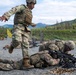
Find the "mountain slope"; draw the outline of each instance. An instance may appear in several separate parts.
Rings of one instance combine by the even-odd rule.
[[[37,23],[35,28],[42,28],[46,26],[46,24],[41,23]],[[8,28],[13,28],[13,25],[11,24],[6,24],[1,27]],[[34,28],[30,26],[29,26],[29,28]]]
[[[11,24],[6,24],[1,27],[8,28],[13,28],[13,25]]]
[[[56,26],[61,25],[67,25],[65,24],[72,25],[76,25],[76,19],[73,20],[67,21],[62,21],[62,22],[51,25],[47,25],[42,23],[37,23],[36,26],[37,27],[33,27],[35,28],[43,28],[47,26],[47,27],[52,26],[58,25]],[[6,24],[1,27],[8,28],[13,28],[13,25],[11,24]],[[32,26],[29,26],[29,28],[33,28]]]

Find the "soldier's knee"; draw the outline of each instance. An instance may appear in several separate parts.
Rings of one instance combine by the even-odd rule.
[[[14,40],[13,42],[12,40],[12,45],[14,48],[18,46],[20,43],[20,41]]]

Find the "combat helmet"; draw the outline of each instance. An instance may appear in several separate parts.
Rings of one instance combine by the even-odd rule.
[[[26,0],[26,3],[32,3],[36,4],[36,0]]]
[[[75,43],[72,41],[66,41],[65,44],[68,48],[69,47],[70,50],[73,50],[75,47]]]

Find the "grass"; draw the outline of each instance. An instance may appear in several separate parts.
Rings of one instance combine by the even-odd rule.
[[[33,30],[32,29],[32,34],[36,36],[36,37],[40,37],[40,33],[43,33],[45,41],[46,40],[52,39],[56,39],[69,40],[76,40],[76,30],[71,29],[59,30],[54,30],[46,29],[48,30],[44,29],[46,30],[40,29],[42,30],[39,29],[35,30],[37,29]]]

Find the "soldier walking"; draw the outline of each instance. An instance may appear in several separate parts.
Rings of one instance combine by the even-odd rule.
[[[12,53],[14,48],[18,46],[20,43],[21,45],[23,57],[23,66],[26,68],[32,68],[33,66],[34,65],[30,65],[29,62],[29,57],[28,52],[29,44],[28,39],[29,41],[29,35],[31,31],[30,30],[29,28],[28,30],[28,26],[31,25],[33,27],[37,25],[33,23],[32,22],[32,11],[31,11],[34,7],[36,3],[36,0],[26,0],[27,5],[24,5],[24,4],[14,7],[10,10],[2,15],[0,18],[1,21],[8,21],[10,17],[14,14],[15,14],[14,20],[13,35],[12,40],[12,44],[10,46],[8,51],[10,52],[8,53]]]

